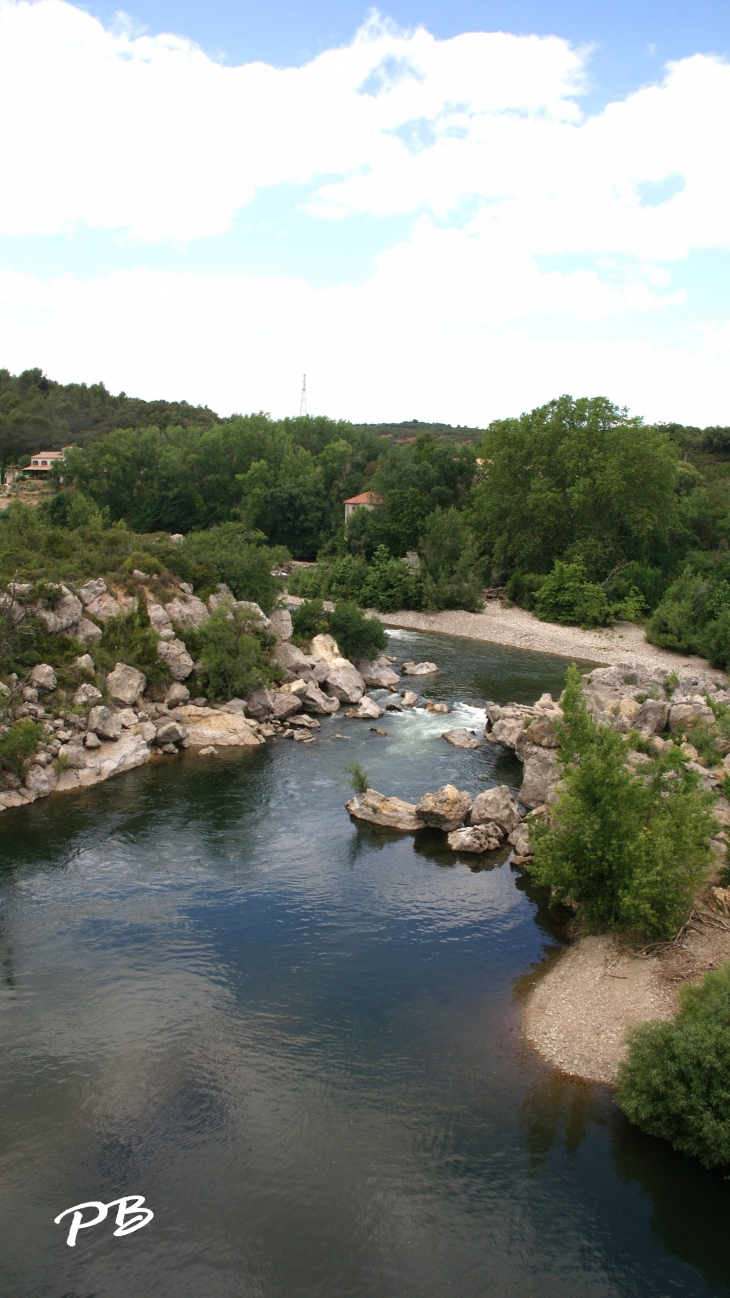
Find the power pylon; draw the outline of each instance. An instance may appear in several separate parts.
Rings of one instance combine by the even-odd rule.
[[[307,406],[306,379],[306,374],[304,374],[300,401],[300,417],[308,415]]]

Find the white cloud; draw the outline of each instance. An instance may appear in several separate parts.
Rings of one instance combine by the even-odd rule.
[[[40,362],[58,380],[97,381],[150,398],[164,396],[208,403],[223,412],[265,409],[276,415],[297,414],[302,371],[307,371],[312,411],[359,420],[422,418],[481,425],[493,418],[527,409],[567,390],[577,395],[602,393],[648,417],[704,424],[727,421],[727,371],[730,358],[730,328],[707,327],[674,346],[635,336],[600,342],[577,336],[537,338],[518,320],[490,329],[475,314],[471,321],[428,307],[426,290],[418,301],[378,289],[378,282],[315,291],[299,281],[238,275],[179,275],[140,269],[83,282],[68,278],[46,285],[29,276],[0,272],[0,356],[15,371]],[[437,299],[442,286],[436,281],[429,290]]]
[[[655,418],[728,419],[723,370],[728,355],[723,326],[692,334],[685,320],[670,344],[658,328],[687,296],[674,290],[666,265],[696,250],[726,250],[730,242],[730,66],[699,54],[667,68],[662,80],[588,118],[578,108],[590,54],[559,39],[472,32],[444,42],[373,18],[346,47],[327,51],[302,68],[223,67],[184,39],[108,30],[86,13],[60,0],[0,0],[0,113],[5,124],[0,234],[19,236],[89,228],[124,231],[131,241],[191,241],[224,233],[259,190],[286,182],[311,185],[310,212],[328,222],[356,213],[413,215],[411,236],[379,257],[377,272],[364,284],[315,291],[300,280],[232,275],[163,274],[145,270],[50,283],[8,271],[1,279],[0,355],[12,367],[41,363],[53,376],[97,378],[145,395],[183,395],[230,410],[263,407],[280,414],[296,405],[298,374],[310,371],[319,408],[361,419],[420,416],[475,423],[560,393],[601,391]],[[538,254],[577,257],[582,269],[541,269]],[[591,342],[585,329],[596,321],[615,322],[614,342]]]

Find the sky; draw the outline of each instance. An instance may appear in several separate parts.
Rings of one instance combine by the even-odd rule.
[[[309,412],[364,422],[417,419],[483,426],[561,395],[603,395],[649,420],[730,425],[730,5],[712,0],[575,3],[571,0],[399,0],[376,10],[344,0],[246,2],[141,0],[127,13],[93,1],[83,7],[58,0],[0,0],[0,112],[5,125],[0,176],[0,363],[14,372],[36,365],[59,381],[104,381],[112,391],[207,404],[225,414],[265,409],[276,417],[297,413],[305,371]]]

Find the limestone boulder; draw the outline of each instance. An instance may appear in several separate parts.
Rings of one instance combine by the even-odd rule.
[[[331,635],[325,634],[319,634],[314,637],[311,642],[311,647],[312,655],[328,663],[332,663],[343,658],[336,641]]]
[[[129,707],[117,709],[116,714],[124,729],[128,729],[138,725],[139,718],[133,708]]]
[[[187,737],[191,746],[202,747],[213,745],[217,747],[258,746],[265,741],[258,736],[255,722],[251,721],[242,714],[188,704],[178,708],[178,714],[187,731]]]
[[[418,702],[418,695],[414,692],[410,690],[405,690],[402,695],[402,701],[403,707],[409,709],[415,706]]]
[[[302,698],[306,692],[309,681],[302,678],[298,678],[290,682],[285,683],[279,687],[279,693],[293,694]]]
[[[157,652],[160,659],[168,669],[175,680],[183,681],[192,673],[194,666],[192,657],[188,654],[184,642],[176,638],[171,640],[159,640],[157,647]]]
[[[482,824],[493,822],[500,825],[505,834],[509,834],[522,821],[518,805],[507,785],[499,785],[480,793],[474,800],[469,817],[469,823],[473,825]]]
[[[168,612],[162,604],[155,602],[148,602],[147,606],[147,610],[152,628],[159,635],[165,632],[172,632],[172,624]]]
[[[146,684],[146,676],[136,669],[122,662],[117,662],[114,669],[107,677],[106,684],[111,700],[116,704],[124,706],[132,706],[144,691]]]
[[[526,822],[522,822],[514,828],[508,837],[508,841],[514,849],[514,855],[521,860],[525,860],[529,858],[534,854],[530,841],[529,828]]]
[[[274,691],[263,688],[253,691],[246,701],[246,711],[250,717],[259,722],[264,721],[272,715],[275,697]]]
[[[407,676],[422,676],[437,673],[440,669],[435,663],[427,662],[415,663],[410,661],[403,664],[403,674]]]
[[[483,824],[485,825],[471,826],[458,829],[449,833],[447,839],[448,846],[452,851],[478,855],[497,850],[501,845],[503,837],[501,829],[496,825]]]
[[[530,742],[543,747],[554,749],[558,747],[558,739],[555,726],[556,722],[556,714],[548,714],[544,713],[535,717],[526,728],[526,734]]]
[[[389,664],[378,661],[360,660],[356,665],[367,689],[378,689],[382,688],[393,689],[401,682],[398,675]]]
[[[162,717],[156,727],[156,743],[161,747],[167,744],[173,744],[178,745],[181,741],[187,737],[187,729],[175,720]]]
[[[669,729],[674,734],[689,730],[699,721],[704,721],[710,725],[714,724],[714,713],[705,703],[696,701],[675,703],[671,705],[669,715]]]
[[[482,747],[474,732],[465,728],[456,728],[443,733],[442,737],[450,744],[456,748],[467,749],[478,749]]]
[[[81,743],[77,742],[62,745],[58,756],[63,760],[67,769],[83,769],[86,764],[86,755]]]
[[[76,593],[84,606],[89,606],[96,599],[107,591],[107,586],[103,579],[100,578],[95,580],[91,580],[87,582],[81,587],[77,589]]]
[[[296,694],[277,691],[274,696],[272,714],[274,720],[282,721],[288,719],[301,710],[302,706],[301,700]]]
[[[56,786],[58,777],[52,766],[44,767],[34,764],[27,771],[24,782],[26,788],[40,798],[48,796]]]
[[[324,693],[314,682],[308,682],[306,691],[301,697],[303,710],[314,715],[328,715],[338,710],[340,704],[337,698]]]
[[[455,786],[448,784],[433,793],[425,793],[416,808],[416,814],[425,825],[449,832],[457,829],[465,820],[472,803],[471,796],[466,792],[459,791]]]
[[[166,607],[166,612],[171,623],[184,629],[189,627],[194,629],[200,626],[208,620],[210,615],[203,601],[191,594],[175,597]]]
[[[356,709],[349,710],[346,714],[348,717],[356,719],[377,719],[383,715],[383,711],[375,701],[366,695],[360,701]]]
[[[654,734],[661,734],[667,727],[670,709],[670,705],[666,700],[649,698],[639,707],[633,718],[633,725],[647,737]]]
[[[48,632],[55,633],[67,630],[80,621],[83,615],[83,607],[81,601],[69,592],[66,587],[60,586],[61,595],[51,610],[38,605],[35,610],[35,615],[46,625]]]
[[[86,707],[96,703],[101,700],[102,694],[97,687],[89,683],[84,683],[78,688],[73,696],[72,702],[75,707],[81,706]]]
[[[101,628],[87,618],[83,616],[79,622],[71,628],[72,637],[83,644],[99,644],[102,637],[102,632]]]
[[[188,702],[190,698],[190,693],[187,687],[179,682],[175,682],[168,689],[165,696],[165,704],[170,708],[175,707]]]
[[[91,786],[148,762],[150,758],[150,751],[142,736],[132,731],[125,731],[116,744],[103,744],[97,749],[83,750],[84,766],[63,771],[59,776],[56,788],[60,792],[69,791]]]
[[[102,738],[110,740],[118,740],[122,732],[122,725],[115,713],[105,706],[100,705],[92,708],[89,713],[87,724],[88,729]]]
[[[369,788],[365,793],[356,795],[345,804],[347,811],[356,819],[388,829],[405,833],[416,832],[423,828],[423,822],[417,817],[415,805],[396,798],[390,798]]]
[[[55,670],[48,664],[43,663],[35,665],[30,673],[29,679],[32,687],[40,691],[51,692],[55,690],[57,686],[57,680]]]
[[[280,668],[294,677],[299,676],[302,671],[310,672],[310,660],[299,648],[287,642],[276,643],[273,652],[273,657]]]
[[[362,677],[355,667],[347,660],[340,657],[330,661],[324,683],[326,693],[336,698],[342,703],[355,704],[359,702],[365,692],[365,683]]]
[[[530,809],[544,804],[554,795],[561,773],[556,751],[535,745],[528,745],[524,754],[524,774],[519,796],[521,803]]]
[[[124,610],[119,602],[108,593],[105,588],[104,592],[96,596],[86,607],[87,614],[103,623],[120,616]]]
[[[80,669],[90,672],[94,672],[95,668],[94,662],[90,654],[86,653],[79,656],[75,659],[75,666]]]
[[[276,638],[278,642],[283,643],[291,641],[293,632],[293,628],[291,614],[288,609],[276,609],[270,616],[270,628],[271,632]]]

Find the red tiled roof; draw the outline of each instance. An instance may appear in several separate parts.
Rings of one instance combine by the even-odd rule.
[[[373,504],[375,505],[384,503],[382,497],[372,492],[365,492],[348,499],[343,503],[347,504],[364,505]]]

